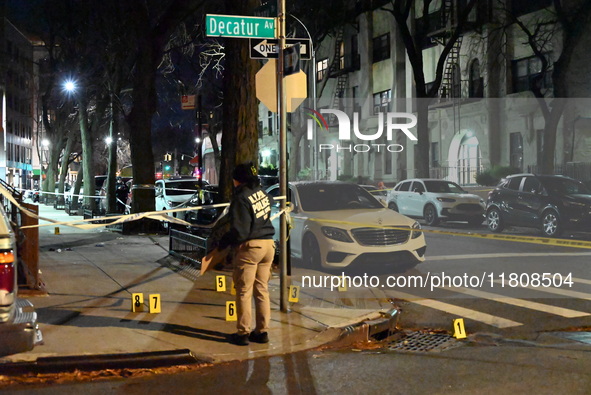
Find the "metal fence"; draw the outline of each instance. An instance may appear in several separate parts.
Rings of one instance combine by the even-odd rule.
[[[169,253],[172,255],[182,259],[200,268],[201,266],[201,261],[210,250],[210,244],[207,237],[200,236],[185,232],[175,229],[171,229],[169,236]]]

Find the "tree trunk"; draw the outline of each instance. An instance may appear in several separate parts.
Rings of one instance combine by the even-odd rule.
[[[81,135],[82,149],[82,163],[83,171],[85,175],[84,180],[84,195],[88,196],[84,198],[84,204],[89,209],[94,211],[96,207],[96,199],[88,197],[95,195],[94,165],[92,143],[92,132],[90,128],[88,116],[88,105],[86,97],[80,97],[78,101],[79,107],[79,122]]]
[[[69,159],[75,139],[72,132],[69,137],[65,147],[63,153],[61,164],[61,170],[59,180],[58,192],[59,194],[56,199],[57,199],[58,203],[63,205],[64,201],[64,195],[65,189],[64,185],[68,171]]]
[[[415,177],[422,178],[429,178],[429,161],[430,139],[428,122],[429,100],[425,98],[419,98],[417,101],[417,136],[418,140],[416,146],[414,159],[415,173]]]
[[[250,58],[249,47],[249,41],[240,39],[228,39],[226,45],[226,67],[224,77],[223,127],[222,144],[223,154],[219,182],[220,193],[222,201],[228,201],[232,192],[232,171],[237,164],[252,161],[258,168],[258,132],[257,127],[258,115],[255,82],[255,75],[258,70],[258,63]],[[235,15],[249,15],[257,4],[254,0],[239,2],[231,0],[226,0],[226,12]]]
[[[115,108],[113,94],[111,97],[111,114],[109,135],[111,139],[108,150],[109,153],[107,178],[106,183],[106,197],[105,208],[107,213],[112,213],[117,212],[117,205],[115,187],[116,182],[117,160],[117,142],[118,118]]]

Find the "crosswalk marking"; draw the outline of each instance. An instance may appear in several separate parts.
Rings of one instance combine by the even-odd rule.
[[[530,301],[522,299],[514,298],[483,291],[461,287],[456,287],[452,288],[446,287],[444,289],[469,295],[502,303],[539,311],[568,318],[581,317],[591,315],[591,313],[583,312]]]
[[[572,278],[573,282],[576,283],[591,284],[591,280],[584,279],[578,278]]]
[[[457,306],[431,299],[425,299],[406,293],[398,291],[393,292],[397,298],[404,299],[412,303],[418,304],[427,307],[442,311],[467,319],[469,319],[487,324],[499,328],[509,328],[524,325],[518,322],[485,313],[470,309]]]
[[[529,286],[527,287],[519,287],[522,288],[548,293],[564,296],[571,297],[576,299],[589,300],[591,301],[591,294],[567,289],[548,287],[535,287]],[[494,280],[498,283],[502,283],[502,280]]]

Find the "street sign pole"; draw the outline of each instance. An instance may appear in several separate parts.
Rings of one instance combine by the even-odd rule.
[[[279,134],[280,156],[279,178],[280,188],[280,195],[286,197],[288,188],[287,183],[287,119],[286,121],[287,108],[285,98],[284,61],[285,37],[286,33],[285,22],[285,17],[286,7],[285,0],[278,0],[278,6],[279,47],[279,53],[277,65],[277,87],[280,124]],[[289,285],[287,261],[287,228],[286,214],[285,210],[287,206],[287,198],[280,200],[280,206],[282,213],[280,219],[280,310],[286,313],[288,310],[288,289]]]

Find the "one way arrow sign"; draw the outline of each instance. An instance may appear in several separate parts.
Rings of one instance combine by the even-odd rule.
[[[251,52],[251,58],[256,58],[252,56],[252,50],[257,51],[264,59],[271,58],[278,58],[279,47],[277,43],[270,43],[266,40],[262,41],[252,47]]]
[[[250,59],[278,59],[279,48],[278,39],[266,39],[261,41],[261,39],[250,39]],[[305,60],[311,60],[311,53],[310,40],[301,38],[286,38],[286,47],[290,47],[299,43],[300,45],[300,59]]]

